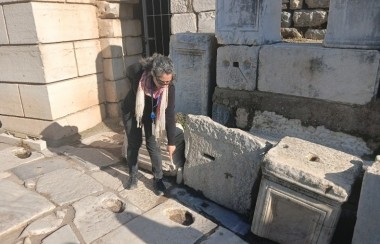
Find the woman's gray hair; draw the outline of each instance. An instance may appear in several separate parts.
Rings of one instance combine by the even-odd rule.
[[[159,77],[160,76],[165,73],[166,74],[171,74],[175,75],[173,64],[172,60],[168,57],[160,54],[155,53],[150,57],[148,57],[140,60],[140,64],[142,65],[143,70],[150,70],[153,76]]]

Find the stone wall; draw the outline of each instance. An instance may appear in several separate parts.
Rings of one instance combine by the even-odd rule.
[[[22,2],[10,0],[1,0],[0,5],[0,119],[5,130],[22,137],[28,136],[41,138],[53,142],[93,127],[104,120],[106,116],[113,117],[120,115],[120,102],[128,90],[126,79],[125,66],[139,59],[142,52],[141,25],[139,20],[134,19],[133,12],[134,5],[138,4],[140,0],[131,0],[120,3],[113,3],[102,1],[82,1],[78,0],[49,2],[45,1]]]
[[[326,30],[330,0],[282,0],[281,27],[281,33],[284,38],[303,38],[319,40],[323,40],[326,33]],[[216,0],[209,0],[205,1],[199,0],[171,0],[171,11],[173,15],[171,20],[172,30],[172,34],[184,32],[201,33],[215,33],[215,5]]]

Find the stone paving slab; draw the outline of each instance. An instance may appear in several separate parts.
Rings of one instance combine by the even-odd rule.
[[[25,165],[20,166],[11,170],[18,177],[22,180],[26,180],[31,179],[56,170],[70,167],[70,164],[66,158],[62,157],[54,157],[50,158],[47,158],[41,159]]]
[[[41,196],[34,192],[30,191],[15,183],[5,180],[0,180],[0,194],[1,198],[0,205],[0,236],[16,229],[24,225],[28,222],[49,211],[55,208],[55,206],[45,198]]]
[[[0,151],[0,159],[2,159],[0,163],[0,172],[8,170],[14,168],[23,164],[29,163],[36,160],[40,159],[44,157],[41,153],[33,151],[31,153],[30,157],[25,158],[23,159],[16,156],[17,153],[22,153],[26,150],[24,148],[15,146],[10,146],[12,147],[6,147]]]
[[[230,231],[225,228],[219,226],[214,233],[209,236],[206,240],[200,242],[200,243],[205,244],[218,244],[222,243],[235,244],[240,244],[247,243]]]
[[[53,233],[44,239],[42,240],[42,244],[56,244],[60,243],[71,244],[80,244],[80,242],[73,231],[69,225],[65,225],[65,226],[61,228],[57,231]]]
[[[89,176],[79,171],[72,169],[62,169],[47,174],[43,176],[37,181],[36,190],[37,192],[48,195],[52,201],[60,206],[74,202],[78,200],[94,193],[99,192],[103,190],[103,186],[95,180]]]
[[[194,243],[204,235],[208,233],[217,227],[216,224],[195,212],[173,200],[167,200],[166,202],[154,208],[129,222],[124,226],[122,226],[94,242],[95,244],[104,243],[122,244],[129,243],[169,243],[173,244],[178,243],[182,244],[187,243]],[[186,226],[177,222],[188,221],[190,222],[195,221],[191,224]]]
[[[106,234],[141,214],[141,211],[135,206],[127,202],[124,202],[114,194],[110,192],[107,192],[97,197],[93,196],[89,196],[73,204],[73,206],[76,212],[75,215],[74,222],[86,242],[89,243]]]
[[[97,171],[92,173],[91,176],[103,185],[115,191],[119,191],[124,185],[127,181],[129,176],[126,172],[128,171],[125,167],[124,171],[119,169],[118,169],[114,167],[108,167],[101,170],[102,171]]]

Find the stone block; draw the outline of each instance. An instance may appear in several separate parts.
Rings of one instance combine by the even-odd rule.
[[[186,13],[184,14],[173,14],[171,18],[171,32],[174,36],[174,34],[187,32],[196,33],[197,31],[196,15],[193,13]]]
[[[326,29],[308,29],[305,34],[305,38],[309,39],[318,40],[323,40],[326,34]]]
[[[218,48],[217,53],[217,83],[218,87],[235,89],[236,90],[245,90],[252,91],[256,89],[256,81],[258,62],[259,51],[260,47],[254,46],[251,47],[247,46],[224,46]]]
[[[46,141],[45,141],[38,139],[28,139],[30,138],[24,139],[19,138],[3,133],[1,134],[0,135],[0,142],[6,144],[19,146],[20,145],[26,145],[31,149],[39,152],[46,149],[47,148]]]
[[[260,57],[258,87],[259,91],[271,92],[289,95],[305,97],[352,104],[365,104],[371,101],[377,92],[378,82],[378,74],[380,55],[378,51],[372,50],[337,49],[325,48],[317,44],[307,44],[303,45],[293,44],[275,44],[277,45],[265,46],[260,50]]]
[[[330,0],[305,0],[306,5],[307,3],[308,8],[329,8],[330,2]]]
[[[102,38],[100,39],[100,43],[102,51],[102,57],[105,58],[112,58],[123,57],[123,39],[119,37],[117,38]]]
[[[354,244],[364,243],[373,244],[380,242],[380,234],[378,230],[378,221],[380,218],[380,208],[379,210],[380,192],[378,191],[378,187],[380,183],[380,156],[378,155],[374,164],[367,169],[364,175],[360,196],[359,202],[356,222],[352,242]]]
[[[170,9],[172,14],[183,13],[188,13],[193,12],[192,7],[192,1],[190,0],[179,0],[173,1],[171,0],[170,3]]]
[[[92,5],[78,4],[66,4],[37,2],[24,3],[7,5],[4,6],[4,14],[7,21],[7,26],[10,44],[48,43],[86,39],[93,39],[98,38],[98,27],[96,15],[96,7]]]
[[[140,54],[131,56],[126,56],[125,55],[124,60],[125,67],[128,67],[133,64],[137,63],[142,59],[142,55]]]
[[[326,36],[324,40],[324,46],[331,47],[357,48],[368,49],[380,49],[380,27],[379,23],[380,1],[376,0],[359,1],[343,0],[338,1],[333,1],[329,9],[329,16]]]
[[[318,27],[327,22],[327,11],[321,10],[301,10],[299,11],[294,11],[293,16],[294,26],[297,27]]]
[[[143,46],[143,41],[141,37],[125,37],[124,39],[123,37],[124,45],[124,51],[125,51],[124,55],[132,56],[133,55],[142,54],[143,50],[142,44]]]
[[[198,14],[198,33],[215,33],[215,11],[211,11],[213,12],[202,12]]]
[[[281,28],[289,28],[291,26],[292,22],[292,16],[290,12],[282,11],[281,16]]]
[[[184,183],[194,189],[200,191],[209,199],[223,206],[233,210],[241,214],[248,214],[250,210],[252,202],[252,187],[258,178],[258,174],[261,164],[262,156],[266,151],[266,142],[241,130],[228,128],[212,121],[209,117],[201,116],[187,115],[185,133],[185,153],[186,161],[184,167]]]
[[[226,106],[222,104],[218,104],[214,102],[212,108],[212,117],[213,121],[225,126],[229,126],[229,124],[233,118],[233,114],[231,110]]]
[[[96,1],[97,10],[97,14],[99,18],[106,19],[132,19],[133,17],[133,5],[131,4],[118,3],[114,3],[106,1]]]
[[[216,3],[214,2],[217,0],[193,0],[193,5],[194,11],[198,13],[201,12],[211,11],[215,11],[216,7]]]
[[[103,105],[97,105],[89,108],[53,121],[49,121],[38,119],[34,119],[0,115],[0,119],[3,124],[3,128],[8,131],[22,133],[33,137],[42,138],[48,142],[48,143],[55,142],[65,137],[70,136],[96,126],[99,123],[105,118],[105,110]]]
[[[102,74],[98,75],[92,75],[73,79],[51,84],[43,85],[20,85],[20,93],[23,106],[26,117],[49,120],[54,120],[99,104],[104,101],[104,96]]]
[[[122,25],[122,31],[123,37],[128,36],[140,36],[142,35],[141,26],[141,21],[137,19],[132,19],[134,20],[123,20]]]
[[[130,83],[127,77],[123,79],[115,81],[106,81],[104,82],[105,96],[107,102],[118,102],[124,99],[126,95],[130,88]]]
[[[81,76],[103,72],[103,65],[100,45],[99,40],[89,40],[87,41],[82,41],[74,42],[75,55],[77,62],[78,68],[78,72],[79,76]]]
[[[305,0],[290,0],[290,3],[289,8],[293,10],[298,9],[302,9],[303,5],[303,1]]]
[[[122,115],[122,109],[121,111],[122,106],[122,102],[117,103],[111,102],[107,102],[106,107],[107,113],[107,117],[110,118],[120,118]]]
[[[122,79],[126,77],[126,73],[125,68],[124,61],[123,57],[118,57],[120,58],[103,59],[103,64],[104,78],[107,80],[117,80]]]
[[[0,83],[0,114],[6,115],[10,115],[23,117],[24,113],[22,105],[19,91],[18,84],[12,84]]]
[[[102,37],[112,38],[115,37],[122,37],[121,23],[120,19],[100,19],[98,20],[99,30],[99,36]]]
[[[301,33],[295,28],[281,28],[281,34],[284,39],[296,39],[301,38],[303,37]]]
[[[3,8],[1,4],[0,7],[0,45],[5,44],[9,44],[9,41],[6,26],[4,15]]]
[[[354,183],[361,173],[362,162],[360,158],[326,147],[296,138],[285,137],[265,155],[262,166],[263,176],[260,186],[259,195],[256,205],[252,226],[252,232],[259,236],[283,243],[330,243],[341,211],[341,206],[349,197]]]
[[[216,41],[214,35],[210,34],[198,34],[183,33],[171,36],[170,47],[170,55],[173,61],[175,70],[177,75],[176,82],[176,112],[207,115],[211,113],[211,98],[215,83],[215,78],[214,74],[215,70],[214,63],[214,58],[216,50]]]
[[[282,5],[281,0],[265,0],[267,1],[256,0],[252,1],[246,0],[231,1],[227,0],[216,0],[216,36],[219,44],[232,44],[255,45],[259,45],[267,43],[279,42],[281,39],[280,33],[281,17],[281,9]]]

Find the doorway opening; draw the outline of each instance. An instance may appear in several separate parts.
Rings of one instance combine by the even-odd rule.
[[[145,57],[151,56],[155,52],[165,55],[169,55],[169,46],[171,30],[170,19],[171,19],[170,6],[170,0],[141,0],[140,5],[143,27],[143,31],[144,35],[143,40],[143,44]]]

